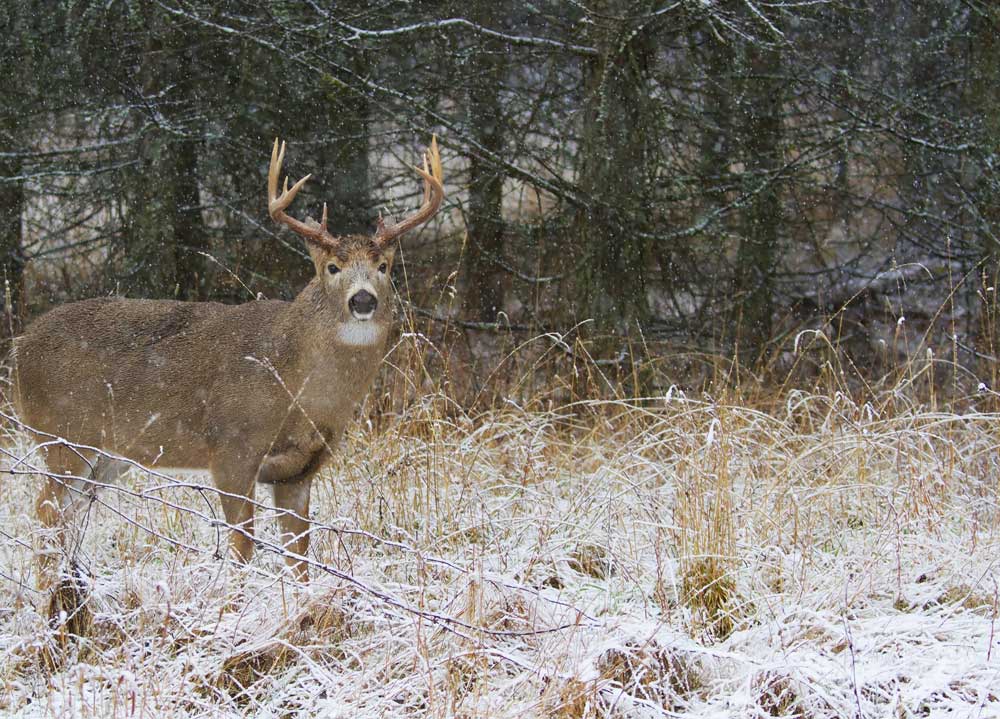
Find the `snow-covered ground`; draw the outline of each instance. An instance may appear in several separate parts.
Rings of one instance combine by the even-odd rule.
[[[471,418],[432,396],[373,433],[359,427],[347,438],[341,458],[316,481],[313,583],[298,587],[283,572],[272,521],[259,522],[263,546],[248,569],[238,569],[216,555],[225,542],[209,492],[190,488],[209,477],[193,476],[177,489],[133,470],[118,490],[106,490],[88,512],[78,591],[63,590],[59,607],[33,589],[33,477],[0,474],[0,715],[12,717],[383,717],[869,717],[1000,716],[998,415],[936,410],[887,401],[885,406],[857,406],[843,396],[789,392],[767,410],[678,393],[645,401],[583,403],[548,412],[509,409]],[[7,451],[23,457],[30,447],[16,434]]]

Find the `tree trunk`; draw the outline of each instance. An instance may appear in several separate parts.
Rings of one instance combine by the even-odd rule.
[[[20,173],[20,164],[14,161],[0,161],[0,288],[4,293],[2,311],[0,311],[0,340],[4,340],[19,333],[24,314],[24,285],[23,274],[25,263],[22,239],[22,218],[25,202],[23,185],[21,181],[7,179],[17,177]],[[5,345],[6,341],[0,341],[0,347]]]
[[[1000,103],[1000,7],[994,5],[973,16],[972,31],[974,53],[971,65],[970,103],[982,122],[984,134],[982,141],[984,154],[995,157],[1000,155],[1000,114],[996,111]],[[981,234],[982,254],[995,270],[1000,256],[1000,182],[1000,177],[995,173],[984,173],[977,188],[978,209],[984,224]],[[989,165],[988,156],[982,164]]]
[[[36,64],[29,51],[30,20],[40,13],[37,8],[23,2],[0,11],[0,29],[4,34],[4,40],[0,44],[0,62],[7,70],[0,79],[0,154],[0,360],[6,353],[9,339],[21,331],[25,308],[24,271],[26,260],[24,250],[22,222],[26,203],[24,182],[18,179],[23,173],[22,161],[13,155],[25,149],[23,139],[31,131],[22,125],[35,109],[31,90],[38,81]]]
[[[980,281],[973,286],[980,301],[969,299],[974,305],[974,312],[970,313],[970,332],[977,334],[976,343],[981,352],[995,356],[1000,352],[1000,295],[996,288],[1000,279],[1000,176],[994,172],[983,172],[971,183],[977,217],[970,224],[978,227],[980,270]],[[971,30],[973,60],[970,64],[970,80],[967,101],[974,115],[978,115],[982,122],[981,155],[977,164],[981,167],[989,167],[994,157],[1000,157],[1000,116],[997,112],[1000,100],[1000,7],[995,5],[972,15]],[[994,389],[1000,384],[1000,374],[994,361],[981,362],[980,376],[989,378]]]
[[[173,297],[175,255],[172,245],[173,202],[170,163],[163,160],[169,152],[169,142],[160,130],[148,130],[140,143],[137,171],[130,177],[123,243],[124,259],[120,287],[126,295],[142,297]]]
[[[690,257],[683,266],[687,271],[674,270],[668,282],[675,288],[683,288],[695,297],[704,292],[708,299],[706,307],[728,307],[731,293],[725,284],[705,282],[699,257],[725,257],[734,232],[735,215],[723,210],[732,199],[736,177],[731,169],[740,159],[735,103],[739,95],[736,79],[739,57],[735,41],[722,38],[705,22],[692,38],[692,45],[698,49],[699,70],[704,86],[700,109],[693,121],[698,153],[696,168],[698,183],[691,221],[712,218],[694,244],[697,256],[690,250],[686,240],[677,248],[663,247],[664,242],[657,245],[661,269],[672,267],[668,250],[673,256]],[[729,329],[722,323],[704,324],[704,316],[685,317],[685,325],[695,334],[708,331],[722,338]]]
[[[199,210],[197,159],[197,143],[174,137],[157,128],[148,130],[140,143],[139,164],[130,183],[124,244],[123,290],[136,296],[184,299],[203,299],[205,292],[204,258],[198,252],[207,249],[207,239]]]
[[[742,136],[746,171],[744,189],[749,195],[749,202],[743,214],[742,236],[737,253],[734,294],[738,299],[738,339],[743,347],[758,355],[771,337],[774,309],[774,281],[782,217],[782,201],[779,182],[775,175],[783,163],[782,136],[783,83],[779,77],[780,57],[777,50],[751,44],[748,49],[746,92],[742,110]]]
[[[326,109],[326,119],[323,125],[328,128],[331,141],[320,147],[316,157],[316,186],[311,190],[319,200],[319,207],[326,201],[329,209],[329,225],[333,234],[373,233],[375,226],[370,194],[371,184],[369,150],[370,100],[357,92],[350,91],[327,75],[321,84],[319,97],[315,100]],[[348,60],[357,72],[363,73],[366,61],[361,54]]]
[[[649,309],[646,294],[648,242],[638,234],[648,228],[647,215],[650,193],[650,131],[654,123],[649,111],[648,73],[655,54],[654,42],[647,32],[633,30],[614,8],[615,2],[596,3],[590,21],[590,44],[598,48],[599,56],[584,60],[584,91],[582,140],[580,150],[579,187],[588,204],[576,213],[573,236],[582,255],[577,262],[576,287],[576,319],[594,319],[597,332],[623,331],[648,319]]]
[[[694,40],[702,46],[705,85],[699,141],[699,160],[698,165],[701,194],[701,212],[706,214],[725,204],[727,191],[732,179],[728,168],[735,161],[733,143],[735,139],[734,122],[735,117],[733,75],[737,59],[733,42],[726,42],[710,31],[704,31]]]
[[[174,142],[174,187],[175,197],[173,237],[175,276],[178,299],[193,300],[204,300],[207,296],[207,283],[205,257],[199,253],[208,251],[208,237],[201,218],[198,179],[198,157],[201,143],[191,141]]]
[[[186,105],[186,83],[191,77],[192,68],[184,34],[168,26],[161,34],[152,33],[148,38],[138,76],[144,101],[153,107],[153,116],[145,115],[139,121],[146,123],[139,145],[138,166],[130,179],[124,245],[123,289],[128,293],[146,297],[200,299],[204,297],[205,259],[198,253],[207,247],[207,237],[200,213],[197,166],[199,141],[180,135],[181,126],[163,126],[174,114],[168,104]],[[166,21],[148,9],[147,22]],[[159,103],[165,92],[169,93],[171,103]]]
[[[471,318],[476,321],[494,322],[503,305],[503,277],[496,262],[503,255],[504,229],[502,214],[502,195],[504,176],[502,170],[473,152],[469,168],[469,201],[466,219],[467,237],[465,271],[466,307]],[[502,154],[504,142],[503,113],[500,94],[500,86],[504,76],[505,66],[503,51],[492,41],[478,46],[471,61],[471,76],[468,92],[468,120],[472,139],[487,151],[498,155]]]

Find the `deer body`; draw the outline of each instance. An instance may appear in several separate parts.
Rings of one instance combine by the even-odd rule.
[[[306,555],[311,478],[325,462],[370,386],[383,356],[391,320],[389,268],[393,257],[392,239],[434,214],[443,195],[436,144],[431,149],[431,167],[416,168],[425,180],[425,206],[413,217],[369,236],[335,237],[326,232],[326,209],[322,223],[294,221],[283,213],[306,178],[277,195],[277,177],[283,154],[275,144],[269,179],[270,215],[305,237],[317,274],[294,301],[255,301],[233,306],[215,303],[103,298],[70,303],[41,316],[15,343],[14,403],[23,422],[34,430],[161,468],[209,469],[218,488],[227,522],[235,527],[229,542],[237,558],[246,561],[252,553],[253,498],[256,482],[272,485],[286,546],[295,554]],[[101,462],[83,452],[53,445],[46,450],[51,474],[38,499],[37,510],[43,523],[59,529],[81,488],[64,477],[101,477]],[[292,560],[298,576],[306,579],[306,564]]]
[[[337,438],[370,385],[382,355],[389,322],[380,322],[380,339],[366,345],[345,345],[338,338],[338,323],[313,308],[309,298],[317,289],[310,285],[295,302],[257,301],[235,306],[207,303],[112,299],[97,299],[67,304],[40,318],[18,342],[18,391],[14,394],[22,419],[31,427],[83,444],[99,447],[149,465],[176,468],[210,468],[216,455],[236,454],[229,461],[245,460],[255,465],[285,448],[301,445],[313,426],[329,440]],[[219,485],[225,492],[239,489]]]

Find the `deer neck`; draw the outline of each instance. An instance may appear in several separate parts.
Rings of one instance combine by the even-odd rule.
[[[295,391],[300,393],[300,402],[310,415],[320,418],[328,414],[339,419],[346,412],[349,418],[354,408],[366,395],[384,355],[388,327],[385,322],[359,322],[330,306],[317,282],[313,282],[289,305],[285,331],[295,337],[290,375],[296,378]]]

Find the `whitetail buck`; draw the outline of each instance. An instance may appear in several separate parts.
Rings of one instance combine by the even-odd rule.
[[[375,235],[334,236],[328,232],[326,205],[321,222],[296,220],[284,213],[309,176],[277,192],[285,147],[275,140],[268,177],[269,214],[304,238],[315,267],[315,276],[293,301],[255,301],[233,306],[214,303],[111,298],[92,299],[63,305],[42,316],[16,341],[14,401],[21,420],[32,429],[157,467],[209,469],[219,490],[226,523],[242,530],[230,532],[230,546],[236,558],[246,562],[253,552],[253,500],[256,482],[270,484],[276,506],[288,511],[279,517],[283,542],[294,554],[306,554],[310,490],[313,476],[329,455],[371,384],[382,359],[392,314],[390,274],[395,239],[436,214],[444,195],[440,158],[435,138],[417,170],[424,183],[423,206],[409,218],[386,227],[380,217]],[[103,481],[114,473],[115,463],[66,446],[47,447],[48,477],[36,503],[40,521],[64,540],[64,522],[87,483],[57,477],[88,477]],[[307,579],[306,563],[290,561],[299,579]]]

